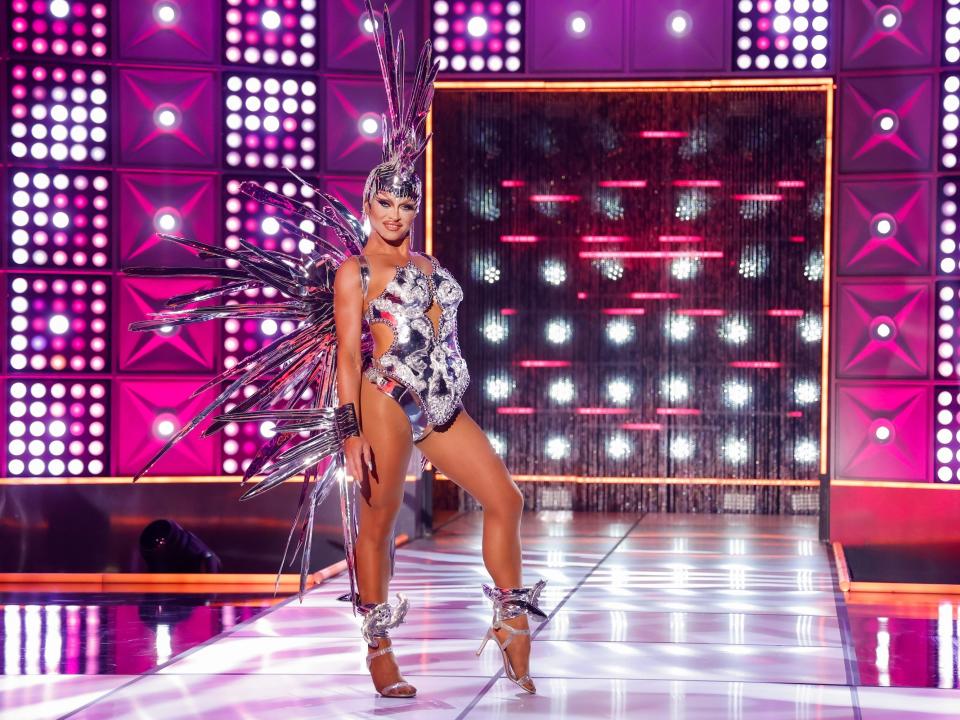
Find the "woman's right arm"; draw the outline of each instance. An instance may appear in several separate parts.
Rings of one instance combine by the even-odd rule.
[[[360,390],[362,363],[360,345],[362,310],[362,296],[359,264],[356,259],[351,258],[344,261],[337,270],[334,282],[334,318],[338,345],[336,375],[338,401],[341,405],[353,403],[359,420]],[[344,442],[344,452],[347,473],[358,480],[363,478],[363,464],[372,471],[372,460],[370,447],[362,433],[358,436],[348,437]]]

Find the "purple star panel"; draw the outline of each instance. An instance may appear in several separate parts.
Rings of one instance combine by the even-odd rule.
[[[831,65],[830,41],[831,3],[827,0],[792,2],[788,0],[738,0],[735,5],[735,32],[733,56],[734,67],[740,70],[781,71],[813,70],[822,71]]]
[[[122,69],[119,74],[119,98],[123,111],[120,116],[120,155],[123,162],[140,165],[183,166],[210,166],[216,161],[215,125],[211,122],[216,104],[214,74],[209,72],[154,70],[145,71]]]
[[[312,171],[317,163],[317,84],[314,80],[302,77],[265,76],[242,73],[224,73],[224,132],[224,162],[229,167],[261,168],[272,171],[285,167],[295,170]]]
[[[885,0],[857,0],[857,2],[842,2],[844,41],[842,45],[842,63],[845,69],[859,69],[899,68],[913,66],[928,66],[934,61],[936,32],[934,25],[937,2],[912,2],[890,3]]]
[[[110,474],[107,447],[109,435],[109,385],[106,381],[47,379],[10,380],[6,383],[7,429],[5,474],[11,476],[96,476]]]
[[[311,69],[317,65],[317,0],[225,0],[223,4],[225,24],[224,60],[229,63]]]
[[[8,366],[11,372],[110,372],[110,357],[108,346],[110,313],[110,276],[80,275],[67,276],[8,273],[9,324]]]
[[[208,322],[168,327],[165,331],[151,333],[125,332],[118,334],[118,370],[134,372],[212,372],[215,368],[215,339],[218,329]],[[118,327],[125,328],[132,322],[143,320],[148,314],[165,310],[165,302],[170,297],[212,287],[213,283],[205,280],[189,279],[163,279],[120,277],[118,283]]]
[[[158,0],[154,2],[125,2],[121,4],[118,19],[118,51],[121,58],[137,60],[170,60],[177,63],[190,62],[215,62],[218,50],[217,36],[219,31],[218,17],[219,11],[219,0],[191,0],[185,3],[174,0]]]
[[[321,12],[324,16],[326,67],[331,69],[375,71],[377,66],[376,54],[372,42],[372,22],[367,16],[363,0],[327,0]],[[397,32],[402,30],[409,48],[411,39],[419,36],[416,30],[417,18],[422,15],[424,4],[418,0],[393,0],[389,5],[391,23]],[[373,6],[377,23],[382,22],[381,13],[383,3],[375,2]]]
[[[301,250],[308,252],[313,246],[310,241],[299,239],[276,219],[283,214],[278,208],[264,205],[240,193],[240,184],[246,177],[228,177],[224,178],[224,215],[225,229],[224,244],[228,249],[237,250],[241,238],[267,250],[279,251],[294,254]],[[311,205],[311,192],[289,176],[273,178],[258,178],[257,182],[269,190],[282,192]],[[312,221],[302,220],[300,227],[308,232],[315,233],[318,229]],[[314,177],[306,176],[307,180],[316,185],[319,181]],[[234,261],[226,261],[229,265]]]
[[[13,0],[10,4],[10,48],[16,54],[51,55],[90,59],[104,58],[109,55],[108,35],[109,31],[108,2],[92,2],[88,0]]]
[[[524,4],[518,0],[469,1],[459,0],[435,0],[431,6],[431,37],[441,70],[452,72],[474,72],[515,73],[523,70],[524,45]]]
[[[107,124],[108,120],[107,110],[109,75],[105,70],[78,66],[11,63],[8,84],[10,100],[9,149],[11,161],[107,162],[110,158]]]
[[[9,226],[10,262],[13,267],[51,267],[77,269],[103,269],[111,265],[111,173],[62,170],[53,171],[25,169],[15,171],[9,176],[10,218]]]
[[[465,401],[516,474],[660,477],[814,478],[819,455],[820,365],[822,334],[825,97],[817,92],[562,92],[443,91],[435,102],[434,251],[464,285],[460,333],[473,380]]]
[[[157,231],[177,234],[209,244],[221,244],[217,208],[217,178],[212,175],[189,175],[178,173],[150,173],[122,172],[119,176],[119,267],[136,265],[172,266],[195,265],[197,256],[189,250],[157,237]]]

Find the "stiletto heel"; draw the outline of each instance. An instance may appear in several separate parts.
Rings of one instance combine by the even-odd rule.
[[[488,641],[492,638],[500,651],[506,677],[530,694],[535,694],[536,690],[529,672],[519,677],[514,670],[507,654],[506,650],[516,635],[531,635],[530,628],[515,628],[503,621],[525,614],[543,620],[547,618],[537,605],[538,596],[546,581],[541,579],[533,587],[513,588],[500,588],[483,585],[483,593],[493,602],[493,619],[491,625],[487,630],[475,655],[480,656]],[[502,644],[496,634],[495,630],[505,630],[509,633]]]

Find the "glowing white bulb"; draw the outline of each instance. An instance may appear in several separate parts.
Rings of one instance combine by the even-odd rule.
[[[278,326],[275,320],[271,319],[266,319],[261,322],[261,331],[264,335],[271,336],[275,334],[278,330]]]
[[[672,458],[680,460],[687,459],[692,456],[695,448],[693,442],[688,438],[680,436],[675,438],[671,441],[669,451]]]
[[[723,447],[724,455],[729,462],[737,464],[744,462],[747,458],[749,453],[748,443],[743,439],[739,438],[732,438],[727,440]]]
[[[281,24],[281,16],[276,10],[269,10],[264,12],[261,18],[262,24],[269,30],[275,30],[279,28]]]
[[[170,437],[175,431],[176,427],[173,421],[164,419],[157,423],[157,434],[163,437]]]
[[[575,387],[572,381],[568,378],[563,378],[553,382],[548,389],[548,395],[554,402],[561,403],[568,403],[573,400],[575,393]]]
[[[484,336],[489,342],[496,343],[502,342],[508,335],[508,329],[501,319],[495,318],[487,322],[483,329]]]
[[[178,218],[171,212],[161,212],[156,216],[155,225],[157,229],[166,232],[170,232],[176,229],[178,225]]]
[[[633,385],[627,380],[620,377],[609,382],[607,386],[607,392],[608,398],[613,404],[622,405],[628,403],[631,399],[633,391]]]
[[[613,344],[622,345],[630,341],[634,338],[635,332],[635,326],[629,319],[620,317],[609,321],[606,328],[607,337]]]
[[[572,333],[571,327],[568,322],[562,319],[556,319],[551,321],[547,324],[545,332],[547,340],[554,344],[562,344],[570,340]]]
[[[467,32],[472,36],[478,38],[484,36],[488,30],[488,24],[486,19],[480,16],[473,16],[467,23]]]
[[[69,3],[65,0],[52,0],[49,5],[50,14],[58,18],[64,18],[69,15],[70,7]]]
[[[670,317],[666,324],[666,330],[670,339],[681,342],[689,339],[693,333],[694,329],[694,324],[691,317],[683,315],[677,315]]]
[[[723,387],[725,402],[732,407],[741,407],[749,402],[752,392],[751,386],[741,381],[728,381]]]
[[[379,130],[379,122],[376,116],[370,115],[369,114],[362,117],[359,124],[361,133],[367,136],[374,136],[378,134]]]
[[[796,462],[806,464],[814,462],[818,459],[819,453],[817,444],[808,440],[804,440],[797,444],[794,451],[794,458]]]
[[[53,315],[48,322],[48,328],[52,333],[60,335],[65,333],[68,331],[70,323],[68,318],[63,315]]]
[[[276,425],[273,421],[264,421],[259,427],[259,431],[262,437],[267,438],[272,438],[276,433],[275,429]]]
[[[162,109],[156,116],[156,121],[159,126],[166,129],[174,127],[177,121],[176,113],[170,109]]]
[[[563,459],[569,454],[570,444],[566,438],[557,436],[548,439],[545,447],[545,451],[548,457],[555,460]]]
[[[690,15],[683,11],[675,11],[668,16],[667,21],[667,27],[672,34],[679,37],[689,33],[692,26],[692,19]]]
[[[615,459],[622,459],[628,457],[632,452],[632,446],[629,440],[620,433],[611,437],[607,443],[607,452],[609,456]]]
[[[578,35],[582,35],[587,32],[589,25],[588,16],[582,13],[575,13],[568,19],[568,27],[571,34]]]
[[[794,393],[796,401],[800,404],[811,404],[817,402],[820,398],[820,391],[817,383],[806,380],[800,380],[795,384]]]
[[[884,425],[881,425],[876,428],[875,433],[876,439],[882,442],[888,440],[891,436],[891,432],[890,428]]]
[[[179,14],[179,9],[173,2],[166,1],[155,4],[153,13],[155,18],[160,24],[167,25],[172,25],[177,21]]]
[[[494,400],[502,400],[508,397],[512,391],[512,385],[507,379],[495,376],[487,379],[485,385],[486,393],[489,399]]]
[[[662,384],[662,390],[667,399],[672,402],[677,402],[686,400],[689,395],[689,384],[684,378],[677,376],[672,376],[665,379]]]

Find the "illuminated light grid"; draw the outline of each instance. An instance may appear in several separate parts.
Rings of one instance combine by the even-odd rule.
[[[311,170],[316,166],[317,144],[317,82],[308,78],[280,77],[265,77],[249,74],[225,73],[224,86],[224,157],[226,165],[233,167],[276,169],[284,167],[292,169]]]
[[[227,177],[224,184],[225,206],[225,246],[232,251],[240,248],[240,238],[266,250],[285,252],[289,254],[308,253],[313,249],[313,243],[298,237],[289,229],[281,224],[278,218],[283,217],[283,211],[273,206],[262,204],[240,193],[240,186],[245,178]],[[272,179],[258,178],[258,183],[269,190],[285,194],[313,206],[313,191],[291,179]],[[309,220],[301,220],[298,227],[307,232],[316,233],[316,224]],[[229,259],[226,264],[232,268],[236,263]],[[316,178],[306,177],[310,182],[316,184]]]
[[[258,422],[228,423],[224,428],[221,443],[222,452],[221,467],[225,474],[237,474],[245,472],[253,458],[264,443],[275,435],[275,424],[271,421]],[[224,412],[230,412],[241,398],[241,391],[236,391],[224,406]],[[297,407],[305,407],[313,397],[313,391],[307,388],[301,397],[302,403]],[[260,387],[249,385],[242,392],[242,397],[246,399],[253,395]],[[298,434],[303,438],[309,437],[309,431],[304,431]],[[255,337],[250,345],[259,347],[258,341]]]
[[[958,126],[960,126],[960,75],[946,73],[941,76],[942,95],[940,113],[940,165],[942,169],[952,170],[957,167],[958,157],[957,153],[958,137]]]
[[[107,128],[108,116],[106,108],[108,100],[109,74],[105,69],[74,66],[12,63],[9,76],[10,110],[10,155],[15,160],[89,162],[109,162],[110,154]]]
[[[960,260],[960,253],[958,253],[957,232],[958,189],[960,185],[960,178],[954,177],[940,179],[938,191],[937,226],[937,273],[941,275],[952,275],[957,273]]]
[[[825,71],[831,63],[829,42],[830,22],[830,2],[825,0],[739,0],[735,5],[734,23],[735,29],[733,56],[734,68],[745,71],[795,71],[800,70]]]
[[[955,418],[960,417],[960,394],[956,387],[936,387],[935,392],[935,406],[934,411],[936,415],[935,430],[935,471],[934,475],[936,483],[960,483],[960,426]]]
[[[936,375],[940,378],[953,378],[960,377],[960,365],[957,358],[960,342],[956,332],[957,324],[957,315],[960,310],[960,281],[943,281],[937,283],[936,312]]]
[[[106,381],[46,379],[19,380],[11,379],[6,382],[7,436],[5,451],[7,476],[100,476],[109,474],[109,385]]]
[[[943,59],[946,64],[955,64],[960,62],[960,0],[944,0],[944,32]]]
[[[224,56],[226,63],[275,66],[280,65],[289,68],[314,68],[317,63],[317,0],[229,0],[225,0],[225,33]]]
[[[110,196],[111,182],[109,174],[69,171],[17,170],[11,174],[9,181],[10,213],[9,235],[10,243],[9,256],[11,265],[17,267],[106,268],[111,262],[110,240]]]
[[[11,31],[10,46],[14,54],[70,56],[76,58],[106,58],[109,54],[109,38],[110,26],[107,2],[92,2],[84,0],[13,0],[10,5],[9,27]]]
[[[435,55],[442,71],[484,73],[514,73],[523,71],[524,24],[524,4],[518,0],[467,1],[459,0],[435,0],[431,6],[431,36]]]
[[[43,274],[12,274],[8,275],[9,327],[8,366],[12,372],[46,371],[109,372],[108,331],[110,299],[110,276],[77,276],[65,277]]]

